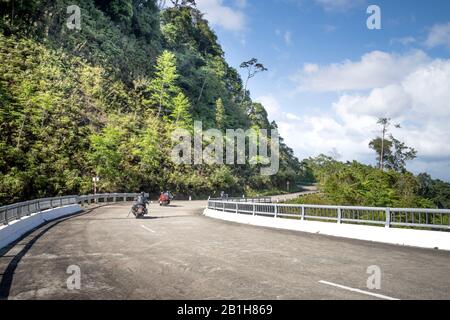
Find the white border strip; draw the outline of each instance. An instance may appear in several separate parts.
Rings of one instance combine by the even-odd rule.
[[[344,238],[406,246],[450,251],[450,232],[432,231],[419,230],[395,228],[389,228],[370,226],[351,224],[342,224],[312,221],[305,221],[289,219],[258,216],[239,214],[206,209],[203,214],[212,218],[244,224],[279,229],[296,231]]]
[[[383,295],[370,292],[345,286],[326,281],[322,280],[318,283],[331,286],[350,291],[358,293],[375,297],[382,299],[395,301],[396,300],[401,300],[399,299]]]
[[[50,209],[42,212],[35,213],[29,216],[26,216],[18,220],[12,221],[9,225],[5,226],[0,226],[0,249],[1,249],[7,246],[11,243],[22,237],[23,235],[47,222],[54,220],[77,213],[82,211],[81,207],[77,204],[62,207]]]

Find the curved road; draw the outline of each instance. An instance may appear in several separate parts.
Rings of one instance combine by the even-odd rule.
[[[130,204],[117,204],[91,209],[81,214],[45,225],[32,233],[0,254],[0,298],[17,299],[273,299],[450,299],[450,253],[446,252],[394,246],[234,224],[208,218],[201,215],[206,202],[176,202],[173,207],[161,208],[156,205],[150,205],[151,217],[142,221],[127,217]],[[381,290],[367,289],[367,268],[374,264],[382,269]],[[67,268],[72,265],[79,266],[81,273],[81,290],[67,289]]]

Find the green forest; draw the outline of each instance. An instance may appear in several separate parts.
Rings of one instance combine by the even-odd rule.
[[[92,193],[92,177],[99,176],[98,192],[136,192],[142,190],[155,194],[162,190],[171,189],[175,194],[202,197],[217,194],[222,190],[231,194],[278,191],[289,181],[293,187],[299,179],[300,163],[291,150],[282,142],[280,149],[280,171],[275,177],[261,176],[259,166],[242,165],[238,166],[174,165],[170,158],[172,146],[171,133],[175,127],[191,128],[194,120],[203,121],[203,128],[254,128],[269,129],[276,128],[276,123],[270,123],[263,105],[251,102],[250,93],[243,94],[244,86],[237,70],[227,64],[216,36],[201,13],[187,0],[161,11],[155,1],[118,0],[112,1],[53,1],[32,0],[1,2],[0,39],[0,94],[1,114],[0,203],[4,204],[32,198],[71,194]],[[72,30],[67,27],[67,6],[76,4],[81,8],[81,30]]]
[[[227,63],[216,35],[193,1],[173,1],[169,7],[161,8],[156,0],[51,0],[0,1],[0,205],[36,198],[63,195],[92,193],[92,177],[99,176],[98,192],[137,192],[143,190],[152,194],[168,189],[180,196],[206,197],[216,195],[222,190],[232,195],[253,195],[286,192],[288,182],[293,192],[303,182],[318,183],[322,193],[297,200],[318,203],[379,206],[450,207],[450,185],[424,174],[416,176],[406,171],[404,164],[416,156],[414,149],[399,162],[382,170],[355,162],[343,163],[326,156],[299,161],[282,139],[280,149],[280,170],[276,176],[260,176],[260,165],[175,165],[170,158],[173,145],[170,134],[176,128],[192,129],[194,120],[203,121],[203,129],[276,129],[278,124],[270,121],[263,105],[252,101],[247,82],[240,77],[238,70]],[[81,29],[69,29],[67,7],[77,5],[81,10]],[[242,57],[243,67],[256,66],[261,71],[268,70],[251,57]],[[393,148],[397,140],[392,140],[386,148]],[[371,147],[376,150],[376,139]]]
[[[297,199],[292,203],[304,204],[335,205],[405,208],[433,208],[446,209],[450,208],[450,184],[440,180],[433,179],[430,175],[423,173],[416,176],[402,168],[395,170],[391,169],[383,171],[378,168],[360,163],[356,161],[350,162],[344,162],[338,161],[327,155],[322,155],[307,159],[302,162],[302,175],[308,182],[317,182],[321,193],[304,196]]]

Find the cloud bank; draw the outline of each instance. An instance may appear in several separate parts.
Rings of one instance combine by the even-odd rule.
[[[419,158],[410,164],[409,169],[418,172],[426,170],[437,176],[450,180],[449,170],[444,174],[441,169],[450,166],[450,59],[432,59],[421,51],[415,51],[402,55],[373,51],[361,57],[360,61],[347,61],[337,64],[326,65],[308,64],[293,77],[293,81],[304,91],[317,92],[338,92],[338,97],[329,110],[306,115],[293,115],[282,112],[278,102],[273,97],[262,99],[269,107],[269,115],[279,123],[280,131],[288,144],[293,147],[301,158],[317,155],[321,153],[327,154],[336,149],[342,156],[342,160],[357,160],[375,163],[375,154],[368,147],[369,141],[381,133],[376,121],[380,117],[391,117],[393,121],[402,123],[402,129],[392,129],[394,135],[419,151]]]

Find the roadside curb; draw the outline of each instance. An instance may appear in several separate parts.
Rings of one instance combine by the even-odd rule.
[[[4,248],[22,237],[26,234],[35,229],[51,221],[78,213],[82,211],[80,205],[76,204],[75,205],[71,205],[52,209],[36,213],[29,216],[23,217],[22,219],[13,221],[8,225],[0,227],[0,249]]]
[[[446,232],[405,229],[377,227],[348,224],[340,224],[311,221],[304,221],[288,219],[247,215],[204,209],[204,215],[211,218],[232,222],[276,229],[289,230],[336,237],[383,243],[395,245],[450,251],[450,233]]]

